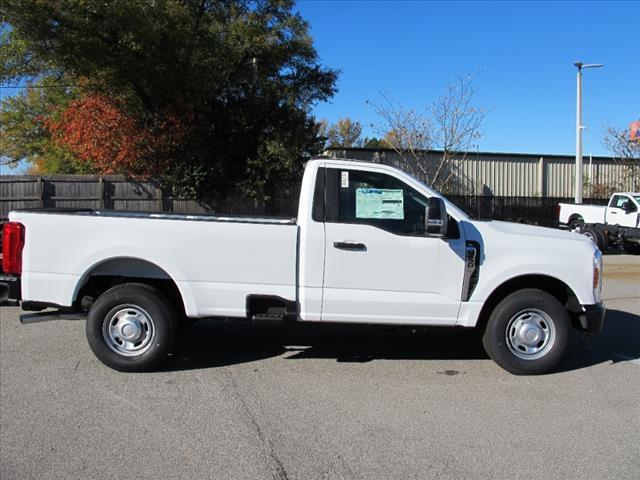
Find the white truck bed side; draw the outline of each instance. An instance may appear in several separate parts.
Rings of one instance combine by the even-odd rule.
[[[568,224],[573,215],[579,215],[585,223],[605,223],[605,218],[606,206],[593,205],[571,204],[560,203],[559,221],[563,224]]]
[[[26,244],[23,254],[23,299],[70,306],[86,276],[91,270],[111,259],[137,258],[159,267],[176,283],[182,295],[187,315],[194,317],[219,316],[232,316],[241,317],[245,315],[247,294],[257,294],[278,296],[291,301],[296,300],[296,267],[297,225],[290,222],[261,220],[252,221],[204,221],[146,216],[140,217],[87,215],[79,214],[44,214],[33,212],[12,212],[9,220],[23,223],[26,228]]]

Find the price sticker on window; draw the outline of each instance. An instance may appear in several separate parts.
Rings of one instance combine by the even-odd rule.
[[[381,219],[404,220],[404,201],[403,190],[399,189],[358,188],[356,191],[356,218],[363,219]]]

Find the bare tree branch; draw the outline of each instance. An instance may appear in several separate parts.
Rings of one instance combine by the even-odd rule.
[[[454,181],[463,181],[457,171],[456,164],[465,160],[475,141],[482,137],[481,129],[487,110],[474,107],[473,101],[477,90],[473,87],[474,75],[456,76],[455,81],[448,85],[444,94],[422,110],[408,109],[393,101],[386,94],[381,94],[383,102],[379,103],[369,102],[381,120],[381,124],[372,126],[402,159],[406,169],[440,191],[447,192],[452,190]],[[435,162],[427,160],[427,151],[440,150],[441,154],[439,160]]]
[[[628,130],[609,126],[602,142],[604,147],[611,153],[617,163],[625,166],[625,180],[630,181],[633,191],[640,191],[640,141],[632,140]],[[599,185],[594,185],[595,189]]]

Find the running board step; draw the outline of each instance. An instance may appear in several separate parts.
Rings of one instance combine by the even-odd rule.
[[[269,307],[266,312],[258,312],[253,314],[251,318],[252,321],[265,322],[284,322],[296,320],[296,316],[287,311],[286,307]]]
[[[19,318],[21,324],[26,324],[57,320],[84,320],[88,317],[86,312],[76,312],[55,311],[51,312],[35,313],[25,314],[21,314]]]
[[[282,322],[287,318],[285,314],[281,313],[259,313],[261,314],[256,314],[252,316],[252,321],[269,321]]]

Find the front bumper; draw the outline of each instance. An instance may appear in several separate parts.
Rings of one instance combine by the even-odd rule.
[[[600,333],[603,328],[606,310],[603,302],[593,305],[582,305],[581,310],[578,314],[578,318],[583,331],[586,335],[592,335]]]
[[[0,306],[18,306],[21,299],[21,285],[20,278],[15,276],[0,274]]]

